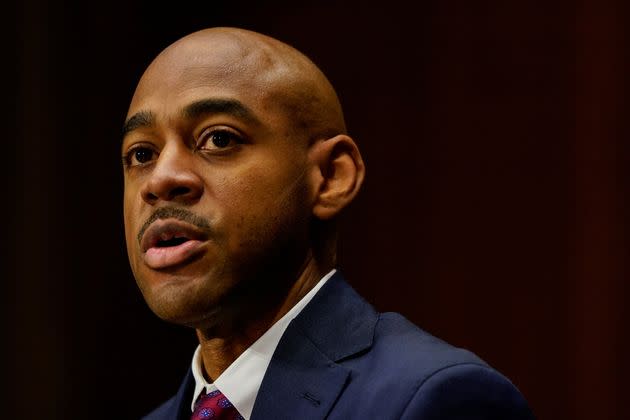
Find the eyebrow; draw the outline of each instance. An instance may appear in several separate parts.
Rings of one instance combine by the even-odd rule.
[[[122,134],[123,138],[130,132],[139,128],[150,127],[154,125],[155,121],[155,117],[153,113],[149,111],[140,111],[127,119],[122,128]]]
[[[249,108],[239,101],[232,99],[210,98],[196,101],[184,107],[180,115],[187,119],[195,119],[208,114],[226,114],[234,116],[247,122],[258,125],[260,122]],[[155,115],[150,111],[140,111],[128,119],[124,124],[122,130],[123,139],[130,132],[140,128],[151,127],[155,124]]]

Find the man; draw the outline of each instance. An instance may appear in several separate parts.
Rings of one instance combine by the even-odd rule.
[[[470,352],[454,348],[424,332],[396,314],[379,314],[355,292],[336,269],[336,217],[353,200],[362,185],[365,169],[357,144],[348,136],[337,94],[321,71],[306,57],[288,45],[263,35],[235,28],[215,28],[188,35],[161,52],[142,76],[129,107],[122,146],[125,184],[124,205],[126,239],[132,271],[148,305],[163,320],[195,328],[199,343],[191,367],[176,395],[146,417],[150,419],[227,418],[266,419],[337,419],[532,418],[526,402],[510,382]]]

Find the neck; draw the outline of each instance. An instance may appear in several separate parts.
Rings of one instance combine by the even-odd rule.
[[[309,257],[299,272],[297,280],[290,284],[288,291],[284,292],[282,298],[266,307],[256,307],[253,313],[250,308],[246,308],[246,315],[242,319],[224,323],[220,326],[209,329],[196,329],[197,334],[200,344],[204,370],[207,379],[214,381],[252,344],[307,294],[332,267],[321,267],[311,255]]]

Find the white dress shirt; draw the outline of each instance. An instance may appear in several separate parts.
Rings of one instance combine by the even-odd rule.
[[[207,382],[202,372],[202,363],[199,345],[195,351],[192,362],[192,371],[195,381],[195,388],[190,410],[194,411],[194,404],[203,390],[207,393],[219,389],[246,420],[250,418],[258,392],[264,376],[273,354],[281,338],[289,324],[303,309],[311,300],[317,292],[336,271],[334,269],[327,274],[295,305],[279,320],[245,351],[212,383]]]

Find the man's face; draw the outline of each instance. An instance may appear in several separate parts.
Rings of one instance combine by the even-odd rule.
[[[239,293],[244,284],[277,280],[257,277],[264,273],[282,276],[276,269],[281,266],[294,270],[306,245],[311,214],[307,172],[308,148],[306,140],[296,134],[278,99],[278,88],[268,82],[264,61],[251,56],[244,58],[227,47],[210,54],[193,54],[188,50],[171,52],[158,58],[143,76],[130,106],[122,148],[124,167],[124,209],[126,241],[132,271],[147,302],[154,312],[164,319],[193,326],[202,325]]]

